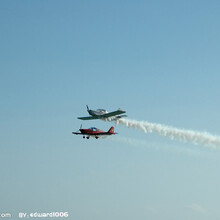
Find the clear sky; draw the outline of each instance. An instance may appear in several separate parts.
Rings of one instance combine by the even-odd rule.
[[[209,132],[220,136],[220,105],[219,101],[220,89],[220,2],[215,0],[207,1],[192,0],[176,1],[172,0],[141,1],[95,0],[65,1],[51,0],[27,1],[0,0],[0,7],[0,101],[0,115],[1,151],[0,170],[1,181],[0,188],[0,211],[13,213],[12,219],[17,219],[18,212],[36,212],[69,211],[69,219],[88,220],[131,220],[135,219],[170,220],[174,219],[185,220],[216,220],[220,218],[220,178],[219,174],[220,160],[220,151],[193,144],[173,141],[155,134],[147,134],[118,125],[114,130],[120,134],[112,138],[84,140],[81,136],[74,136],[70,133],[77,130],[81,125],[86,128],[92,125],[107,131],[114,123],[99,121],[78,121],[77,116],[87,116],[86,103],[92,109],[102,108],[112,111],[121,108],[126,110],[129,118],[164,124],[180,128]]]

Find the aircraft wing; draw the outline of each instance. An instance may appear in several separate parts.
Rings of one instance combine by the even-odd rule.
[[[111,112],[110,112],[106,114],[103,114],[102,117],[106,117],[106,118],[118,115],[125,113],[125,111],[119,110]]]
[[[82,135],[82,133],[76,132],[72,132],[72,134],[81,135]]]
[[[100,117],[98,116],[89,116],[87,117],[78,117],[78,119],[85,120],[91,120],[96,119],[100,119]]]

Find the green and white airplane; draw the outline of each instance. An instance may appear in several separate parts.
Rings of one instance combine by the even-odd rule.
[[[112,112],[108,112],[104,109],[90,110],[87,104],[87,109],[88,113],[92,116],[84,117],[79,117],[77,118],[83,120],[87,120],[100,119],[106,121],[112,121],[116,120],[115,121],[123,117],[127,117],[127,115],[120,115],[125,113],[127,112],[120,109],[117,110]]]

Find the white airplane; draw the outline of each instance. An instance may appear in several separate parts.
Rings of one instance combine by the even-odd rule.
[[[107,121],[111,121],[119,119],[123,117],[127,117],[127,115],[120,115],[125,113],[126,113],[126,112],[120,109],[119,109],[116,111],[111,112],[107,112],[107,111],[103,109],[91,110],[89,108],[87,104],[87,109],[88,113],[92,116],[84,117],[78,117],[78,119],[84,120],[88,120],[99,119]]]

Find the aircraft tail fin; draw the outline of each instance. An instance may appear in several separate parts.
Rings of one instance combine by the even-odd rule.
[[[89,110],[89,109],[88,105],[86,105],[87,109],[88,112]]]
[[[108,131],[108,133],[114,134],[114,127],[112,126]]]

